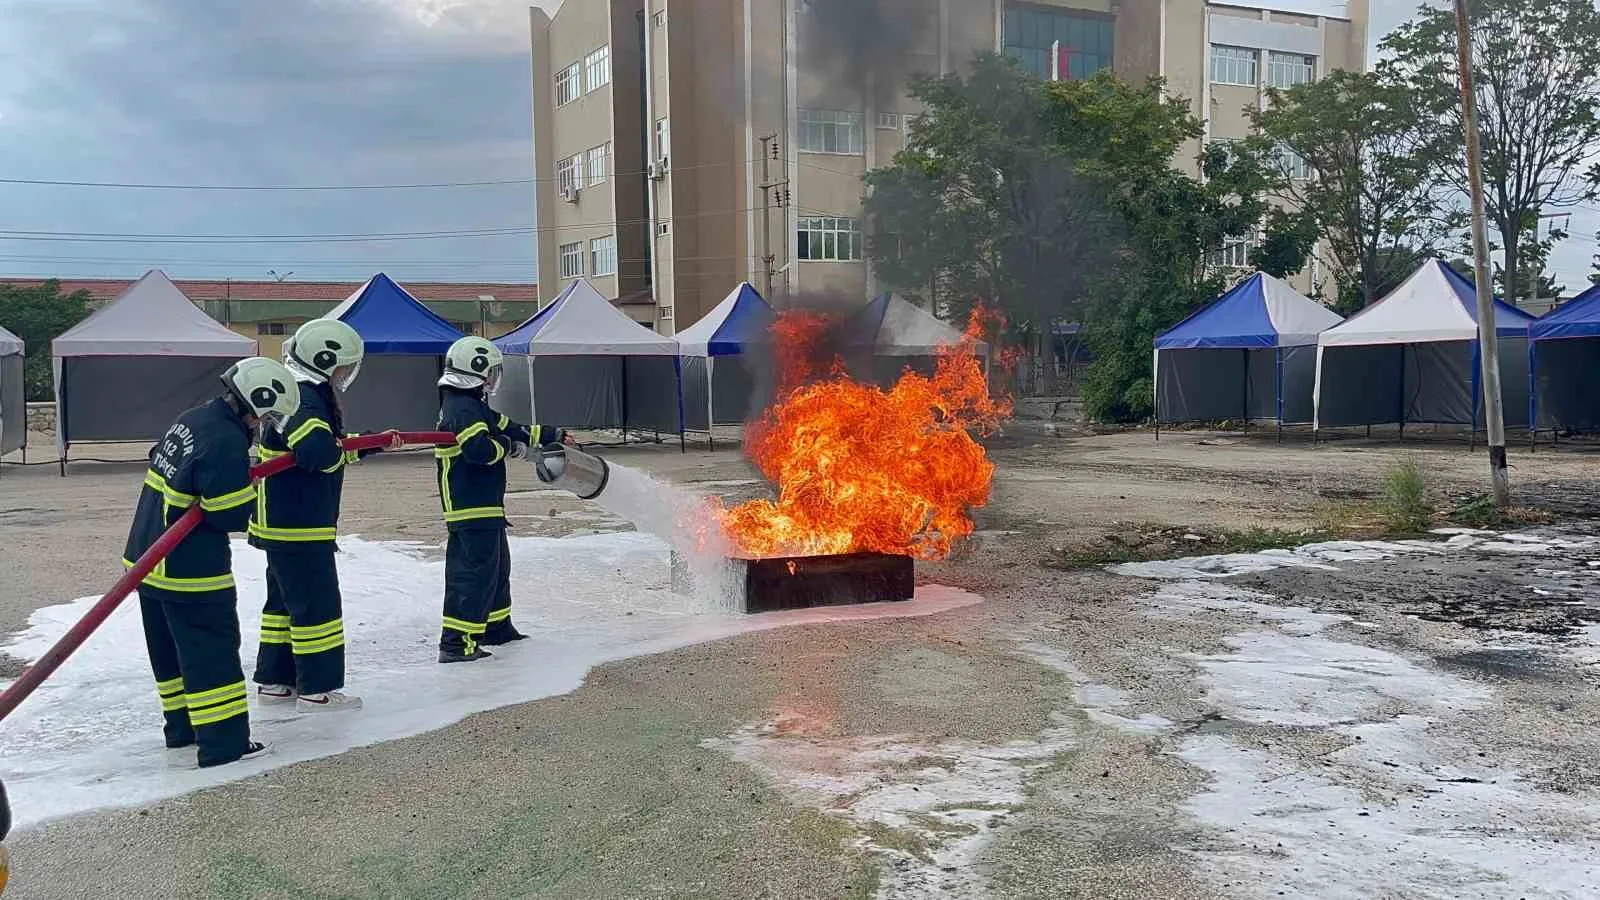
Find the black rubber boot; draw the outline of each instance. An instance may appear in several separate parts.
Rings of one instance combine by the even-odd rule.
[[[198,767],[205,768],[223,765],[260,754],[266,750],[266,745],[260,742],[250,741],[241,756],[230,759],[201,762]]]
[[[499,646],[528,639],[527,635],[513,629],[506,633],[487,635],[480,639],[479,643],[483,645],[494,646]]]
[[[451,650],[440,650],[439,659],[440,664],[471,662],[491,658],[493,654],[479,647],[468,653]]]

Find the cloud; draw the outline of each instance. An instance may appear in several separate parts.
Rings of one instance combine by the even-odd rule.
[[[8,59],[8,78],[0,82],[0,169],[15,177],[104,181],[259,184],[403,183],[527,178],[533,173],[525,2],[426,0],[274,0],[270,3],[197,3],[192,0],[0,0],[0,55]],[[251,194],[0,188],[6,227],[44,230],[200,233],[318,233],[429,230],[530,224],[532,188],[514,186],[499,190],[375,193]],[[405,247],[420,258],[532,258],[532,238],[479,242],[456,241]],[[366,257],[404,257],[397,247],[346,245],[338,248],[293,248],[292,254],[348,261],[348,275],[360,274]],[[0,254],[89,255],[87,245],[3,243]],[[147,254],[149,249],[96,245],[93,253]],[[45,267],[0,259],[0,270],[39,272]],[[205,257],[205,249],[166,247],[159,253]],[[225,256],[235,259],[248,250],[231,246]],[[260,252],[283,260],[283,249]]]

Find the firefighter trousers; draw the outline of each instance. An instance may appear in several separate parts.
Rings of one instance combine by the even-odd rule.
[[[178,592],[142,586],[138,589],[147,648],[165,719],[166,746],[176,748],[198,744],[198,761],[203,767],[231,762],[241,757],[250,743],[247,690],[240,662],[240,629],[237,612],[237,595],[234,588],[201,592]]]
[[[261,639],[254,676],[256,684],[293,686],[301,694],[319,694],[344,688],[345,673],[345,640],[334,544],[290,551],[267,550],[267,597],[261,620]]]
[[[496,645],[504,643],[518,633],[511,622],[510,553],[506,529],[502,527],[490,529],[468,529],[453,531],[449,534],[446,552],[444,614],[441,649],[470,653],[480,644]]]

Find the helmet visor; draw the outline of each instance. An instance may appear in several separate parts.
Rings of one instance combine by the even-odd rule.
[[[268,409],[257,414],[261,424],[260,426],[263,433],[268,429],[281,435],[287,422],[287,417],[278,409]]]
[[[485,390],[486,394],[492,395],[496,393],[501,383],[504,370],[502,365],[496,365],[491,368],[485,377]]]
[[[347,391],[355,381],[359,374],[362,365],[359,361],[352,364],[337,367],[330,376],[330,383],[341,393]]]

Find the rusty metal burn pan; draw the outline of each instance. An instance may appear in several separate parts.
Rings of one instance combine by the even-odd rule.
[[[904,601],[912,599],[915,589],[914,562],[910,556],[873,553],[732,560],[737,598],[746,614],[816,607]],[[681,560],[673,555],[673,590],[685,591],[688,587],[688,574]]]

